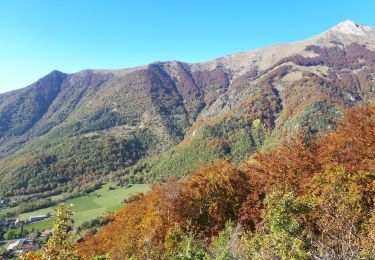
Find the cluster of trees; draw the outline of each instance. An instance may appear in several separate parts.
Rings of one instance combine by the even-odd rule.
[[[76,246],[79,256],[85,259],[101,256],[117,259],[135,258],[140,259],[328,259],[370,259],[375,257],[375,213],[374,209],[375,187],[375,106],[353,108],[346,112],[344,120],[338,123],[337,129],[321,137],[308,137],[303,135],[286,141],[271,150],[258,152],[240,168],[228,160],[216,161],[199,167],[187,178],[180,180],[169,180],[162,184],[154,186],[149,193],[136,196],[122,209],[113,215],[113,220],[97,234],[87,238]]]
[[[3,238],[5,240],[9,240],[23,238],[28,234],[30,233],[29,231],[23,228],[23,226],[22,226],[18,229],[10,229],[5,232],[5,229],[3,234],[2,235],[0,231],[0,238]]]
[[[81,237],[85,237],[96,234],[99,229],[103,226],[107,225],[110,221],[111,220],[110,216],[106,215],[102,216],[100,216],[92,220],[83,222],[80,226],[78,226],[76,230],[76,234],[80,235]]]

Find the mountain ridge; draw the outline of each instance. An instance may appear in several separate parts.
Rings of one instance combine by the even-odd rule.
[[[92,183],[108,177],[114,172],[122,178],[130,172],[138,182],[153,181],[171,173],[171,164],[174,157],[188,161],[192,168],[203,158],[214,160],[221,157],[244,158],[263,146],[281,139],[287,132],[292,133],[307,127],[312,134],[334,128],[334,122],[345,107],[373,102],[375,98],[375,29],[348,20],[322,33],[305,40],[294,43],[274,45],[270,47],[234,54],[203,63],[186,63],[177,61],[157,62],[134,68],[114,70],[83,70],[69,75],[55,70],[28,87],[0,95],[0,159],[0,194],[11,196],[44,192],[61,186],[61,192],[82,188],[83,182]],[[211,151],[197,158],[197,149]],[[177,175],[188,174],[189,167]],[[158,157],[156,161],[146,161],[154,156]],[[252,143],[244,148],[240,143]]]

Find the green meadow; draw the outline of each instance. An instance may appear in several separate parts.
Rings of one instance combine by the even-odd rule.
[[[75,227],[77,227],[84,222],[94,219],[108,212],[112,212],[117,210],[124,206],[123,201],[128,198],[139,193],[146,192],[150,189],[150,184],[135,184],[128,188],[118,187],[111,183],[107,183],[97,190],[87,195],[65,201],[65,204],[71,205],[74,212],[73,218]],[[20,220],[27,220],[30,216],[43,215],[50,213],[54,213],[56,206],[55,206],[24,213],[18,216]],[[52,227],[52,219],[37,222],[23,226],[25,229],[30,230],[34,229],[38,231],[42,231],[48,228]]]

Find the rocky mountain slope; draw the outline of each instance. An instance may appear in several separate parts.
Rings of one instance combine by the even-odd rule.
[[[50,191],[69,192],[79,191],[111,175],[118,176],[124,181],[152,181],[163,176],[185,174],[201,161],[208,161],[226,157],[239,161],[246,158],[258,148],[271,145],[289,133],[293,133],[303,128],[312,134],[334,127],[334,120],[339,117],[342,108],[358,104],[374,102],[375,96],[375,28],[357,24],[351,21],[345,21],[325,32],[306,40],[294,43],[277,45],[262,49],[226,56],[209,62],[189,64],[175,61],[154,63],[137,68],[118,70],[87,70],[71,74],[54,71],[28,87],[0,95],[0,194],[8,196],[31,194],[44,194]]]

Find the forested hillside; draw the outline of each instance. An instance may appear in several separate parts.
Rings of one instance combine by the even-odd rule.
[[[339,122],[336,131],[331,131],[323,136],[307,138],[303,135],[284,141],[279,145],[265,152],[257,152],[243,168],[236,167],[230,160],[221,160],[201,166],[194,170],[190,176],[178,181],[172,179],[163,184],[156,185],[149,193],[137,196],[127,205],[113,216],[114,220],[95,235],[78,244],[76,253],[85,259],[104,254],[112,259],[312,259],[373,259],[375,255],[375,217],[374,213],[375,185],[375,106],[353,108],[345,113],[345,119]]]

